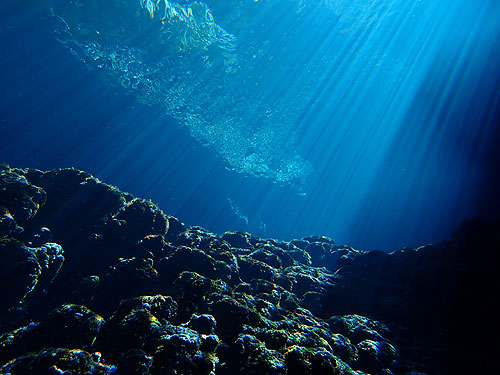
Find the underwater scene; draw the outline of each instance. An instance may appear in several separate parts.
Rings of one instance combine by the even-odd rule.
[[[0,13],[0,374],[112,374],[123,375],[218,374],[439,375],[500,373],[497,351],[500,282],[496,278],[500,247],[500,6],[498,0],[67,0],[1,0]]]

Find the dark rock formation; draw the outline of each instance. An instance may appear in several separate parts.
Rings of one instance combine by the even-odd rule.
[[[258,238],[248,233],[228,232],[220,236],[199,227],[188,227],[175,217],[165,215],[154,203],[130,196],[84,172],[72,169],[60,169],[46,172],[0,166],[0,374],[238,374],[443,374],[500,373],[494,342],[499,334],[496,271],[500,241],[500,224],[473,219],[459,227],[450,240],[416,249],[404,249],[391,253],[358,251],[325,237],[309,237],[288,242]]]

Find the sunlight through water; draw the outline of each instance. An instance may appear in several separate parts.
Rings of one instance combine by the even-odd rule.
[[[288,239],[314,234],[328,235],[338,241],[369,249],[415,246],[445,238],[464,218],[491,215],[498,203],[494,196],[499,167],[493,154],[498,137],[499,59],[496,52],[500,43],[500,3],[496,1],[450,0],[217,0],[198,1],[140,0],[94,0],[82,1],[26,0],[44,21],[56,42],[90,73],[79,76],[61,92],[82,93],[81,104],[51,112],[54,124],[40,152],[73,130],[64,128],[62,117],[75,123],[102,102],[111,101],[109,94],[84,87],[90,75],[138,104],[119,105],[130,100],[117,96],[116,112],[107,113],[104,121],[97,118],[86,133],[70,135],[74,139],[95,139],[89,149],[66,147],[77,161],[99,148],[112,150],[87,156],[92,162],[80,164],[108,177],[111,183],[152,199],[172,214],[185,215],[190,223],[203,225],[216,232],[228,226],[260,235]],[[43,50],[30,52],[38,67],[65,66],[54,52]],[[32,108],[49,108],[51,96],[38,94]],[[29,35],[30,21],[23,25]],[[105,140],[94,134],[109,134]],[[35,76],[30,85],[38,87]],[[28,159],[29,149],[21,153]]]

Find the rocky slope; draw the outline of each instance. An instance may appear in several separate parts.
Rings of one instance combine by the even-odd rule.
[[[188,227],[175,217],[165,215],[154,203],[128,195],[82,171],[67,169],[46,171],[0,167],[0,374],[13,374],[361,374],[463,374],[498,373],[500,367],[496,359],[499,314],[496,270],[500,240],[500,224],[476,220],[468,221],[455,231],[451,240],[417,249],[404,249],[391,253],[359,251],[324,237],[310,237],[286,242],[229,231],[219,236],[200,227]]]

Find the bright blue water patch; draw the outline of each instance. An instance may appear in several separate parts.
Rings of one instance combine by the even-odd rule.
[[[361,0],[176,1],[98,1],[72,2],[49,0],[4,1],[1,5],[1,44],[0,161],[36,167],[76,166],[137,195],[155,200],[167,213],[217,232],[229,229],[250,231],[258,235],[288,239],[319,233],[363,249],[383,248],[393,250],[406,245],[415,246],[445,238],[462,219],[477,215],[498,217],[499,159],[495,149],[499,139],[500,56],[495,51],[500,42],[500,5],[497,1]]]

